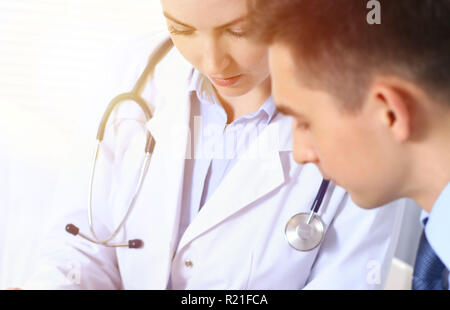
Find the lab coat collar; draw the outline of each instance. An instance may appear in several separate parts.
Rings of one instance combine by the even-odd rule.
[[[157,143],[161,143],[184,142],[175,134],[180,134],[189,129],[189,121],[190,105],[188,105],[190,93],[185,91],[189,86],[190,81],[192,80],[193,70],[192,66],[183,58],[175,48],[173,48],[162,61],[155,70],[154,82],[155,86],[152,90],[155,94],[155,110],[153,118],[147,122],[147,128],[151,133]],[[162,139],[162,137],[169,137],[173,135],[173,140]],[[170,156],[180,157],[179,155],[172,152]],[[183,153],[181,157],[185,157]]]
[[[205,232],[224,221],[246,207],[251,207],[254,202],[273,191],[285,182],[285,174],[280,157],[280,151],[291,151],[291,144],[289,132],[291,128],[289,118],[278,113],[268,126],[250,146],[227,175],[222,182],[191,223],[183,235],[178,247],[178,251]],[[170,175],[173,181],[165,188],[173,188],[173,194],[166,193],[167,199],[160,205],[165,205],[172,215],[178,219],[171,224],[173,237],[177,234],[179,217],[181,205],[182,181],[182,174],[184,170],[184,160],[189,149],[188,145],[189,117],[189,96],[174,98],[173,92],[167,99],[169,104],[154,117],[147,125],[155,137],[158,152],[160,157],[175,159],[173,167],[166,171],[166,175]],[[246,179],[244,190],[242,187],[242,179]],[[174,124],[169,131],[167,124]]]
[[[160,229],[157,244],[147,245],[143,250],[151,252],[155,248],[159,249],[158,254],[162,262],[167,262],[166,266],[159,266],[157,271],[149,267],[146,275],[144,271],[141,278],[143,282],[151,282],[155,272],[162,274],[156,278],[162,280],[156,287],[165,287],[169,278],[170,266],[172,255],[178,235],[179,220],[181,205],[181,195],[183,187],[183,179],[186,150],[189,138],[190,93],[185,91],[187,86],[187,77],[192,70],[192,66],[188,66],[174,48],[162,62],[159,69],[155,71],[155,78],[159,83],[154,90],[155,97],[153,102],[155,107],[154,116],[146,125],[155,140],[156,144],[147,174],[142,187],[136,206],[140,213],[135,216],[144,219],[155,215],[151,213],[148,203],[155,204],[164,211],[160,213]],[[144,225],[142,235],[148,235],[152,233],[152,228]],[[164,189],[164,193],[156,195],[154,187]],[[138,285],[135,287],[150,287],[147,285]],[[176,74],[174,74],[173,68],[176,68]]]
[[[291,124],[290,118],[283,115],[274,113],[274,117],[270,123],[238,161],[225,178],[188,227],[178,245],[179,250],[208,230],[219,224],[245,208],[250,207],[259,199],[273,192],[285,182],[285,174],[280,157],[280,151],[292,151],[290,135]],[[152,158],[152,165],[148,170],[155,169],[157,173],[165,173],[163,188],[168,189],[163,198],[159,197],[157,202],[160,206],[165,208],[165,217],[167,230],[163,238],[169,242],[171,251],[175,250],[174,246],[178,233],[180,212],[181,208],[184,165],[189,149],[189,133],[190,99],[193,94],[189,89],[189,85],[193,72],[192,66],[174,65],[178,57],[170,57],[171,52],[166,59],[171,67],[176,67],[178,71],[176,78],[171,74],[158,76],[158,80],[165,79],[165,88],[158,89],[157,107],[154,117],[146,124],[153,136],[157,146]],[[141,191],[142,201],[155,201],[154,197],[145,197],[145,183]],[[242,188],[242,179],[245,179],[245,189]],[[165,165],[164,169],[156,166]],[[173,91],[180,88],[182,91]]]
[[[285,173],[281,161],[279,153],[283,146],[279,138],[286,134],[285,127],[286,119],[280,118],[276,118],[249,147],[242,157],[230,171],[216,190],[199,212],[188,227],[181,239],[177,250],[180,251],[192,241],[208,230],[219,224],[245,208],[250,207],[258,200],[274,191],[285,182]],[[242,182],[245,178],[245,188],[242,188]]]
[[[197,69],[193,69],[192,73],[189,78],[189,81],[187,90],[196,94],[198,98],[202,103],[211,104],[216,104],[221,105],[221,104],[216,95],[212,84],[207,77],[200,73]],[[267,115],[267,119],[266,124],[269,124],[277,112],[273,98],[270,96],[260,108],[259,110],[249,114],[242,117],[248,119],[253,117],[257,114],[263,112]]]

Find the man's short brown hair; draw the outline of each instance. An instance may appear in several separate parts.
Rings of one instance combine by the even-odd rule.
[[[298,71],[305,70],[312,78],[309,82],[326,90],[337,96],[351,108],[357,108],[374,74],[393,74],[418,84],[436,99],[450,103],[450,0],[378,0],[381,5],[381,24],[369,24],[366,17],[371,10],[367,8],[368,0],[249,0],[254,37],[258,40],[270,44],[276,42],[286,44],[296,57],[301,57],[303,66]]]

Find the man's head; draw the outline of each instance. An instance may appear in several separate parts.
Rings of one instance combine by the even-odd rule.
[[[378,206],[397,198],[411,195],[415,190],[406,180],[417,178],[413,165],[426,153],[424,140],[430,143],[429,135],[449,120],[450,110],[450,0],[381,0],[381,24],[370,25],[367,21],[369,1],[355,0],[250,0],[251,4],[254,36],[259,40],[271,45],[269,54],[274,97],[280,110],[294,117],[294,157],[299,162],[313,162],[318,165],[322,173],[347,189],[356,203],[367,208]]]

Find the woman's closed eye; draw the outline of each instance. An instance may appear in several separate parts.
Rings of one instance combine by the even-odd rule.
[[[247,35],[247,31],[239,30],[228,29],[227,32],[232,35],[238,38],[241,38]]]
[[[193,34],[194,30],[181,30],[174,27],[170,25],[169,24],[168,29],[171,34],[178,35],[189,35]]]
[[[168,28],[169,32],[174,35],[191,35],[196,31],[194,30],[183,30],[173,27],[175,26],[169,25]],[[226,29],[226,33],[233,36],[237,38],[241,38],[247,35],[247,31],[241,30]]]

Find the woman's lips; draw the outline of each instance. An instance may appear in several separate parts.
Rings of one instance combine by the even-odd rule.
[[[218,86],[224,87],[228,87],[232,86],[238,82],[238,81],[242,76],[243,75],[238,75],[233,77],[227,78],[218,78],[210,77],[211,81]]]

